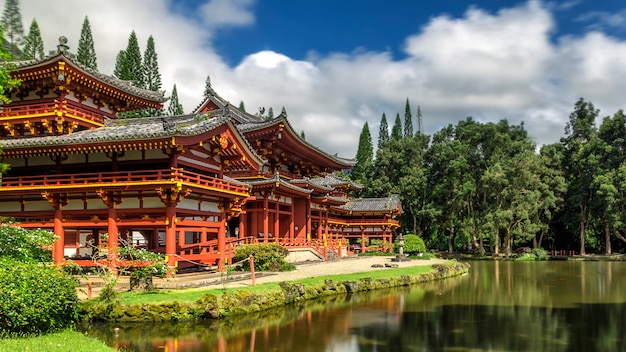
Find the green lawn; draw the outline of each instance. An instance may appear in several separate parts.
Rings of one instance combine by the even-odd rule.
[[[102,342],[84,335],[81,332],[68,331],[27,338],[0,338],[0,352],[14,352],[18,351],[39,352],[96,352],[110,352],[115,351],[113,348],[109,347]]]
[[[260,293],[267,291],[272,291],[281,290],[278,282],[274,283],[267,283],[250,286],[234,288],[218,288],[208,289],[204,288],[181,290],[159,290],[147,293],[127,292],[122,293],[118,296],[120,303],[127,304],[160,303],[176,301],[183,303],[193,302],[197,300],[207,293],[220,295],[225,291],[230,291],[245,290]],[[331,279],[336,282],[351,281],[356,281],[362,278],[383,278],[398,277],[404,275],[409,275],[413,276],[432,271],[430,264],[425,266],[414,266],[402,268],[389,268],[382,270],[350,274],[322,276],[293,281],[293,283],[302,283],[306,285],[323,285],[325,280]]]

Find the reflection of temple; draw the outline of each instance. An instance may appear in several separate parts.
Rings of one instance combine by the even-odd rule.
[[[170,265],[193,262],[214,263],[231,259],[235,246],[245,243],[276,242],[288,247],[309,248],[323,258],[343,256],[352,248],[348,244],[375,238],[388,242],[398,222],[393,218],[401,212],[397,198],[350,200],[349,194],[360,190],[359,186],[332,173],[350,168],[350,161],[325,153],[305,141],[293,130],[284,114],[269,120],[240,111],[212,92],[193,114],[184,116],[119,119],[117,113],[137,109],[162,109],[164,94],[135,88],[128,83],[90,70],[76,63],[61,44],[56,53],[40,60],[17,63],[13,76],[22,80],[21,88],[11,93],[12,102],[0,110],[0,145],[2,162],[10,164],[11,169],[2,179],[0,190],[0,216],[15,218],[23,227],[51,229],[60,239],[53,248],[53,259],[59,263],[65,257],[78,258],[77,263],[88,265],[92,245],[103,243],[113,249],[121,238],[153,251],[169,254]],[[115,264],[115,250],[108,251]]]

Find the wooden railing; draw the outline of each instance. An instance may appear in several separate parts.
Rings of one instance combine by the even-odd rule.
[[[47,187],[72,186],[87,186],[102,187],[107,185],[132,184],[138,184],[150,182],[159,182],[168,183],[181,182],[191,186],[197,186],[238,193],[247,193],[248,189],[248,185],[237,183],[233,183],[222,179],[190,172],[185,172],[181,169],[174,168],[173,169],[114,172],[67,174],[30,176],[10,177],[2,177],[0,185],[0,191],[8,192],[15,189],[34,188],[41,189]]]
[[[0,112],[0,118],[21,117],[25,117],[35,115],[45,115],[56,116],[56,112],[62,111],[69,115],[71,115],[82,119],[102,123],[104,122],[104,115],[110,115],[110,113],[93,108],[81,106],[79,103],[71,102],[62,103],[58,102],[47,102],[43,103],[13,106],[5,106]]]

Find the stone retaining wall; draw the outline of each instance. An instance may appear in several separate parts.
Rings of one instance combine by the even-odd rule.
[[[455,263],[451,264],[434,264],[431,272],[413,276],[407,275],[396,277],[374,279],[370,278],[364,278],[358,281],[350,281],[340,282],[326,279],[324,285],[308,286],[302,284],[280,283],[281,289],[261,294],[254,293],[246,290],[228,291],[221,295],[207,294],[195,302],[187,303],[181,303],[174,301],[170,303],[125,305],[115,302],[101,302],[94,300],[82,302],[83,318],[88,321],[164,321],[214,319],[229,315],[250,313],[281,306],[300,301],[326,296],[344,294],[402,286],[444,279],[450,277],[467,273],[470,265],[466,263]]]

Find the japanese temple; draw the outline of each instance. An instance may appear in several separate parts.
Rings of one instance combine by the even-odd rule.
[[[399,226],[396,218],[402,211],[398,198],[358,199],[361,186],[342,176],[352,167],[352,161],[328,154],[303,139],[291,126],[285,113],[270,119],[240,111],[212,90],[190,115],[137,118],[121,118],[120,113],[141,109],[161,109],[167,100],[163,93],[137,88],[130,83],[99,73],[78,63],[62,41],[56,51],[41,59],[16,63],[11,76],[21,80],[21,86],[10,93],[11,103],[0,106],[0,161],[11,166],[0,182],[0,217],[14,218],[22,227],[49,229],[59,238],[52,251],[54,261],[60,263],[69,258],[81,265],[93,265],[92,254],[98,243],[108,247],[109,259],[114,266],[120,239],[167,256],[171,266],[211,265],[230,262],[237,245],[264,242],[276,243],[293,250],[308,250],[323,259],[340,258],[350,254],[356,242],[367,244],[372,238],[391,243],[393,231]]]

